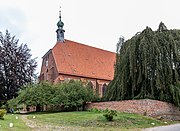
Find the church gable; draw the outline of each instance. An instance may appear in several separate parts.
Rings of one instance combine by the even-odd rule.
[[[51,83],[55,82],[54,81],[58,76],[59,75],[57,69],[54,59],[54,57],[52,53],[52,50],[49,50],[43,57],[43,59],[41,68],[40,79],[39,77],[40,81],[47,81]]]

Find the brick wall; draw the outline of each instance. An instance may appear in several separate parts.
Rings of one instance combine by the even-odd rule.
[[[96,108],[99,109],[107,109],[107,108],[112,110],[116,110],[121,112],[134,113],[141,114],[145,114],[149,116],[155,116],[167,114],[173,114],[175,113],[180,114],[180,113],[179,109],[172,104],[165,102],[154,100],[147,99],[143,99],[141,100],[131,100],[119,101],[103,102],[89,103],[86,105],[86,109]]]

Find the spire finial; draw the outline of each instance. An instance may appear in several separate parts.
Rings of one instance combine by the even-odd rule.
[[[60,5],[59,12],[59,18],[61,21],[61,7]]]

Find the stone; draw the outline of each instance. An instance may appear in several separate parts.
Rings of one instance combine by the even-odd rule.
[[[9,123],[9,127],[12,128],[13,127],[13,123]]]

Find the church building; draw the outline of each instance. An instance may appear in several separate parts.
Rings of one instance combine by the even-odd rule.
[[[83,83],[87,83],[101,96],[103,96],[107,86],[114,76],[114,69],[116,54],[113,52],[108,51],[83,44],[76,42],[70,40],[64,39],[64,34],[65,30],[63,28],[64,24],[61,19],[61,14],[60,12],[59,19],[59,20],[57,24],[58,29],[56,30],[57,36],[57,41],[54,47],[47,52],[42,58],[42,64],[41,68],[40,77],[39,78],[40,82],[45,81],[47,81],[54,84],[62,82],[72,80],[70,79],[79,80],[83,82]]]

